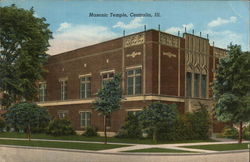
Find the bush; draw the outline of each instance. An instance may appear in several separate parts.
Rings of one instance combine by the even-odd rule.
[[[195,139],[208,139],[209,137],[209,133],[210,123],[210,117],[206,107],[204,107],[200,106],[202,107],[198,109],[192,113],[188,114],[187,114],[191,124],[193,133],[192,138]]]
[[[0,132],[4,132],[3,131],[6,126],[5,120],[4,119],[0,117]]]
[[[209,114],[205,107],[200,107],[202,108],[198,109],[192,113],[180,114],[177,115],[177,119],[172,126],[168,124],[169,123],[163,122],[157,127],[156,138],[158,140],[176,141],[187,140],[194,140],[207,139],[209,138],[209,134],[210,118]],[[152,133],[152,130],[148,132],[148,137],[152,137],[153,131]]]
[[[128,117],[126,118],[125,123],[119,131],[117,135],[115,136],[118,138],[141,138],[142,136],[142,131],[141,127],[139,123],[138,114],[134,115],[135,114],[128,114]]]
[[[247,125],[249,126],[244,127],[243,130],[243,139],[248,140],[250,140],[250,124]]]
[[[224,138],[228,138],[237,139],[238,137],[238,130],[236,128],[228,126],[226,126],[222,131],[222,135]]]
[[[65,119],[56,119],[50,122],[47,130],[47,134],[54,136],[59,136],[70,135],[74,135],[75,133],[74,129],[72,128],[71,123],[69,120]]]
[[[94,137],[98,136],[97,129],[98,128],[92,127],[87,127],[86,130],[82,135],[88,137]]]

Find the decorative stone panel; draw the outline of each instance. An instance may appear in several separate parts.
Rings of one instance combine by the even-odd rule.
[[[124,39],[124,46],[127,47],[138,45],[143,44],[145,42],[144,33],[139,34],[130,36],[129,36],[125,38]]]
[[[170,46],[178,48],[179,46],[179,40],[177,39],[180,39],[176,37],[171,35],[161,33],[160,36],[160,40],[161,44]]]

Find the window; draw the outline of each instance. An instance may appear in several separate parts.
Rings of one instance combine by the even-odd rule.
[[[58,112],[59,119],[64,119],[68,116],[68,112],[64,111],[60,111],[62,112]]]
[[[128,111],[128,115],[137,115],[142,111],[138,110],[139,111],[134,110],[135,111]]]
[[[61,94],[60,92],[61,100],[66,100],[67,98],[67,80],[61,80],[60,82],[61,92],[60,90]]]
[[[206,93],[207,95],[207,76],[206,75],[202,75],[201,80],[201,96],[202,98],[206,98],[207,97]]]
[[[110,72],[106,73],[103,73],[102,76],[102,86],[104,86],[104,85],[107,81],[112,80],[114,76],[114,72]]]
[[[195,74],[194,77],[194,97],[199,97],[200,95],[200,91],[199,93],[200,89],[200,74]]]
[[[192,97],[192,73],[188,72],[187,71],[186,78],[186,96],[188,97]]]
[[[128,95],[132,95],[141,94],[141,68],[137,68],[139,69],[135,69],[129,70],[127,72],[127,93]]]
[[[46,83],[44,81],[43,83],[39,83],[39,101],[42,102],[46,101],[47,87]]]
[[[85,127],[91,126],[91,112],[80,112],[80,126],[83,128],[87,128]]]
[[[83,98],[87,98],[91,96],[91,80],[90,76],[86,76],[88,77],[80,77],[80,96],[81,100]]]

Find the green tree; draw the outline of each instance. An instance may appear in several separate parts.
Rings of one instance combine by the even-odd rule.
[[[42,126],[47,126],[49,122],[49,115],[46,109],[39,106],[33,103],[23,102],[16,104],[8,109],[4,116],[5,119],[7,124],[9,124],[11,127],[16,128],[20,131],[21,130],[27,133],[27,136],[30,141],[31,137],[31,129],[34,128]]]
[[[25,10],[17,7],[14,5],[4,7],[0,7],[0,75],[0,91],[5,93],[4,97],[3,102],[5,106],[9,106],[14,103],[23,99],[31,101],[36,97],[37,90],[36,81],[42,78],[42,74],[45,70],[43,69],[43,65],[46,61],[48,56],[45,52],[48,50],[49,44],[48,40],[52,37],[52,33],[48,28],[49,24],[45,23],[46,19],[44,18],[38,18],[34,16],[34,11],[32,7],[30,10]]]
[[[117,74],[115,74],[113,79],[106,82],[104,82],[103,87],[97,94],[97,98],[94,103],[93,103],[96,110],[103,116],[104,116],[104,129],[105,141],[105,145],[107,142],[107,132],[106,125],[107,117],[111,115],[111,113],[119,109],[121,105],[122,95],[122,90],[120,86],[121,76]]]
[[[228,48],[228,57],[221,59],[219,66],[216,72],[216,79],[213,88],[214,92],[214,96],[217,102],[215,109],[216,116],[218,120],[228,122],[228,121],[239,125],[239,143],[243,142],[242,141],[242,128],[243,122],[250,122],[250,52],[242,52],[240,46],[231,44]]]
[[[164,122],[164,124],[173,125],[177,117],[176,106],[175,104],[164,104],[159,102],[155,102],[151,104],[142,111],[139,117],[139,119],[142,125],[143,129],[148,130],[148,131],[151,130],[153,131],[153,141],[156,141],[158,127],[159,129]]]

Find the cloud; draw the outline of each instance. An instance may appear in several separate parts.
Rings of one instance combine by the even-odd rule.
[[[212,21],[208,23],[208,27],[214,27],[224,25],[230,23],[236,23],[237,21],[237,17],[233,16],[232,16],[228,19],[223,19],[219,17],[215,20],[212,20]]]
[[[179,31],[183,33],[184,31],[185,33],[185,27],[187,31],[190,30],[194,28],[194,25],[191,23],[187,24],[184,24],[180,27],[171,27],[165,30],[165,32],[173,34],[177,34],[178,32]]]
[[[121,21],[117,22],[114,26],[113,24],[113,28],[117,28],[128,29],[135,29],[143,26],[146,25],[142,23],[143,19],[142,17],[136,17],[127,24],[125,24],[125,23]]]
[[[49,49],[48,53],[52,55],[60,53],[90,45],[98,43],[118,37],[118,34],[115,33],[111,31],[106,27],[105,26],[91,25],[76,25],[65,22],[59,25],[59,27],[53,35],[54,39],[50,40],[50,44],[51,46]]]
[[[237,44],[241,45],[244,49],[245,48],[245,44],[243,40],[243,35],[229,30],[218,31],[210,30],[212,29],[208,29],[203,31],[203,33],[205,33],[209,34],[209,39],[213,41],[214,41],[216,47],[227,48],[227,47],[230,43]],[[211,44],[213,43],[211,42],[210,42]]]
[[[71,27],[71,24],[66,22],[63,23],[62,22],[57,30],[57,32],[60,32],[66,29]]]

